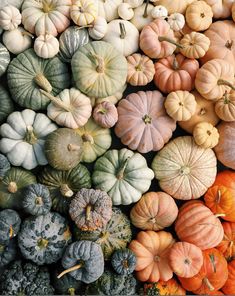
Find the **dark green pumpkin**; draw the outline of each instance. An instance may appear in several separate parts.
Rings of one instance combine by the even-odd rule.
[[[14,108],[13,102],[12,101],[8,92],[4,87],[0,85],[0,119],[0,124],[2,124],[8,116],[9,114],[13,112]]]
[[[123,275],[125,275],[133,273],[135,269],[136,265],[136,257],[134,253],[131,250],[127,249],[123,249],[115,251],[112,257],[111,262],[112,266],[117,273]]]
[[[4,155],[0,154],[0,179],[4,177],[4,176],[11,167],[11,166],[8,160]]]
[[[52,205],[52,201],[50,195],[49,189],[44,185],[40,184],[33,184],[26,187],[23,193],[24,197],[23,198],[22,204],[24,211],[32,215],[38,216],[39,215],[43,215],[47,214],[50,210]]]
[[[0,212],[0,243],[3,244],[8,244],[10,239],[14,238],[18,233],[20,229],[21,221],[20,217],[17,212],[11,209],[5,209]]]
[[[0,245],[0,269],[8,264],[16,258],[17,251],[16,247],[16,243],[15,239],[11,239],[7,245],[1,244]]]
[[[53,210],[63,213],[67,213],[69,208],[70,203],[74,194],[82,188],[91,188],[91,179],[90,174],[87,168],[84,165],[80,164],[69,171],[56,170],[50,167],[45,167],[39,176],[39,181],[48,187],[52,200],[52,206]]]

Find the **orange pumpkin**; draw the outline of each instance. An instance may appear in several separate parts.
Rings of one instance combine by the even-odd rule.
[[[234,260],[229,263],[228,264],[228,278],[225,284],[222,288],[222,291],[227,295],[235,295],[235,260]]]
[[[155,283],[150,283],[144,284],[144,295],[162,295],[160,296],[167,295],[186,295],[186,292],[174,278],[171,279],[167,281],[161,281],[161,280]]]
[[[196,294],[202,295],[202,294],[206,295],[210,295],[211,292],[216,291],[223,287],[228,277],[228,272],[227,263],[225,259],[221,253],[217,249],[213,248],[209,249],[203,251],[203,264],[198,274],[191,278],[186,278],[178,277],[182,285],[186,290],[191,291]]]
[[[158,232],[150,231],[142,231],[138,233],[136,240],[132,240],[129,247],[135,254],[137,259],[136,269],[136,276],[138,280],[145,282],[157,282],[158,280],[162,280],[167,281],[173,277],[173,272],[169,265],[168,259],[170,249],[175,241],[172,236],[171,233],[163,231]]]
[[[222,241],[221,242],[217,247],[217,248],[224,256],[228,261],[233,260],[235,259],[235,223],[231,222],[223,222],[222,224],[224,231],[224,236]]]
[[[193,89],[195,77],[197,72],[199,68],[199,62],[195,59],[189,59],[180,54],[175,55],[177,56],[173,55],[159,60],[155,65],[155,70],[154,83],[161,91],[165,93],[169,93],[173,91],[181,90],[185,90],[189,91]]]

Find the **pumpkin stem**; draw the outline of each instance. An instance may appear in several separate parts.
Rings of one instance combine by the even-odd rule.
[[[148,12],[147,11],[150,0],[147,0],[146,3],[143,16],[145,18],[149,17],[148,16]]]
[[[86,211],[86,221],[89,221],[90,219],[91,212],[92,208],[93,207],[89,204],[88,206],[87,204]]]
[[[33,40],[34,36],[34,35],[26,31],[24,31],[20,33],[24,36],[28,36],[32,38]]]
[[[78,264],[74,266],[66,270],[65,270],[58,275],[57,278],[59,279],[64,276],[64,275],[73,271],[75,271],[79,269],[84,265],[82,264]]]
[[[14,231],[12,225],[10,225],[9,230],[9,237],[12,238],[14,234]]]
[[[206,112],[205,108],[201,108],[199,114],[200,115],[205,115],[206,113]]]
[[[217,193],[216,198],[216,202],[218,205],[221,201],[221,190],[218,190]]]
[[[226,41],[225,47],[231,50],[231,49],[233,45],[233,40],[229,41],[231,40],[227,40],[227,43]]]
[[[60,192],[63,196],[68,197],[72,197],[74,193],[69,187],[67,184],[62,184],[60,187]]]
[[[184,166],[180,168],[180,174],[182,175],[186,175],[190,174],[190,168],[188,166]]]
[[[110,233],[107,231],[105,232],[101,232],[101,236],[100,237],[96,242],[99,244],[100,244],[104,241],[107,240],[108,236],[109,238]]]
[[[125,39],[126,35],[126,31],[125,26],[122,22],[119,23],[120,31],[120,37],[121,39]]]
[[[233,249],[234,243],[235,242],[231,241],[229,243],[229,258],[232,259],[233,255]]]
[[[143,120],[145,124],[151,124],[152,118],[147,114],[145,114],[142,119]]]
[[[230,102],[229,96],[227,91],[226,90],[223,96],[224,102],[224,104],[229,104]]]
[[[17,184],[14,182],[10,182],[7,189],[8,189],[8,192],[12,193],[16,193],[18,189]]]
[[[41,88],[47,92],[51,93],[50,92],[52,91],[52,87],[50,83],[47,79],[42,73],[38,73],[34,78],[34,82]]]
[[[94,140],[92,136],[90,134],[84,133],[82,136],[82,140],[85,142],[91,142],[89,143],[94,144]]]
[[[51,95],[51,94],[41,89],[40,88],[40,92],[44,95],[49,99],[53,102],[52,103],[58,107],[59,107],[67,111],[67,112],[71,112],[71,108],[67,105],[60,99]]]
[[[92,55],[96,60],[98,64],[96,68],[96,71],[99,73],[104,73],[105,65],[104,58],[99,56],[98,55],[93,53]]]
[[[231,83],[230,82],[223,79],[219,79],[217,82],[218,85],[224,85],[228,86],[232,89],[235,90],[235,86],[231,85],[233,84]]]
[[[75,289],[73,288],[69,288],[68,291],[69,295],[71,296],[75,296]]]
[[[129,267],[128,260],[126,259],[125,258],[122,262],[123,267],[126,269],[130,268]]]
[[[176,56],[174,56],[173,60],[173,64],[172,65],[174,70],[178,70],[179,68],[179,64],[176,58]]]
[[[213,265],[214,273],[216,273],[216,267],[214,254],[210,254],[209,257],[212,264]]]
[[[34,133],[33,127],[29,125],[29,126],[26,127],[26,132],[24,140],[30,144],[30,145],[34,145],[37,141],[38,140]]]
[[[42,196],[41,198],[40,196],[35,199],[35,204],[38,205],[42,205],[43,203]]]
[[[69,152],[79,151],[81,148],[80,146],[73,144],[71,144],[71,143],[67,145],[67,148]]]
[[[179,48],[183,49],[184,47],[180,44],[178,43],[174,40],[170,38],[163,36],[159,36],[158,38],[159,42],[161,42],[165,41],[170,43],[174,45]]]
[[[0,254],[5,250],[5,246],[0,244]]]
[[[128,162],[130,158],[129,156],[124,162],[117,173],[116,177],[118,180],[122,180],[123,179],[125,170],[127,166]]]
[[[208,279],[209,278],[203,278],[203,280],[204,284],[208,287],[210,291],[214,291],[214,287],[213,286]]]
[[[47,246],[49,242],[47,242],[49,241],[43,238],[40,238],[37,242],[37,247],[40,249],[45,249]]]
[[[225,217],[227,215],[222,213],[220,214],[215,214],[216,219],[217,218],[221,217]]]
[[[97,114],[98,113],[104,114],[103,115],[107,113],[107,109],[106,109],[102,107],[101,107],[97,110]],[[102,106],[101,103],[100,105]]]

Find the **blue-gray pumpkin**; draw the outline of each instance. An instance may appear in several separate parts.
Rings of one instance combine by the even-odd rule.
[[[21,219],[18,213],[15,211],[11,209],[5,209],[0,212],[0,243],[3,244],[8,244],[10,240],[11,239],[15,237],[18,233],[20,229],[21,221]]]
[[[4,155],[0,154],[0,179],[4,177],[4,176],[7,172],[8,171],[10,170],[11,166],[8,160]]]
[[[16,247],[16,243],[15,239],[11,239],[7,245],[1,244],[0,245],[0,269],[8,264],[16,258],[17,251]]]
[[[121,249],[123,250],[118,250],[114,252],[112,257],[111,262],[112,266],[117,273],[123,275],[127,275],[133,273],[134,269],[135,271],[136,263],[136,257],[134,253],[131,250],[127,249]]]

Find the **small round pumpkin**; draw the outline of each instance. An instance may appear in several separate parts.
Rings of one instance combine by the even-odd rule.
[[[99,40],[103,38],[107,32],[108,26],[107,27],[107,22],[105,18],[100,16],[97,16],[96,18],[89,29],[88,28],[89,35],[92,39],[97,40]]]
[[[70,8],[70,15],[73,22],[79,26],[86,26],[92,23],[96,18],[98,14],[97,7],[95,4],[96,3],[92,0],[74,0],[76,1],[72,1],[72,4]]]
[[[46,35],[40,35],[35,39],[34,46],[34,50],[37,55],[42,58],[46,59],[55,57],[59,51],[59,42],[55,36],[48,34],[44,34]]]
[[[223,97],[216,102],[215,107],[215,111],[219,118],[223,120],[224,121],[235,121],[235,91],[233,90],[228,91],[230,92],[226,91],[223,95]]]
[[[21,15],[19,9],[11,5],[7,5],[2,9],[0,11],[0,26],[5,30],[12,30],[17,28],[21,23]]]
[[[0,44],[0,77],[6,72],[8,65],[10,62],[10,54],[5,46],[1,43]]]
[[[222,224],[224,231],[224,236],[222,241],[221,242],[216,248],[223,254],[227,261],[230,261],[235,259],[235,223],[233,222],[223,222]]]
[[[145,283],[144,286],[144,295],[149,295],[147,294],[153,295],[151,294],[155,295],[159,293],[161,295],[186,295],[186,292],[177,281],[173,278],[171,280],[165,281],[160,280],[160,281],[153,283]]]
[[[0,212],[0,243],[3,244],[7,245],[11,239],[13,239],[18,233],[20,229],[21,221],[21,219],[19,215],[15,210],[9,209],[5,209],[1,211]]]
[[[213,148],[218,144],[219,140],[219,135],[218,130],[211,124],[206,122],[202,122],[200,123],[199,123],[194,127],[193,134],[194,139],[197,145],[198,145],[203,148]]]
[[[11,166],[8,160],[4,155],[0,154],[0,180],[4,177],[6,173],[10,170]]]
[[[158,5],[154,7],[151,11],[151,15],[154,19],[159,18],[166,18],[168,15],[168,11],[165,7],[161,5]]]
[[[232,261],[228,263],[228,278],[224,285],[223,284],[222,291],[227,295],[234,295],[235,293],[235,284],[234,286],[235,278],[235,260],[232,260]]]
[[[179,13],[174,13],[172,14],[167,17],[167,21],[173,31],[178,31],[182,29],[183,29],[183,28],[185,24],[185,18],[183,14]]]
[[[132,274],[135,269],[136,265],[136,257],[134,253],[131,250],[127,249],[122,249],[120,250],[116,250],[113,254],[111,260],[112,267],[113,267],[117,274],[126,275]]]
[[[14,106],[11,98],[7,90],[1,85],[0,86],[0,100],[1,104],[0,115],[0,124],[2,124],[8,116],[8,115],[14,111]]]
[[[17,245],[15,240],[13,238],[7,245],[1,244],[0,245],[0,267],[1,269],[7,265],[14,260],[15,260],[17,253]]]
[[[110,128],[114,126],[118,120],[118,114],[117,109],[113,103],[106,101],[107,102],[104,101],[103,103],[97,104],[93,111],[93,117],[96,123],[100,125],[101,127],[106,128]]]

